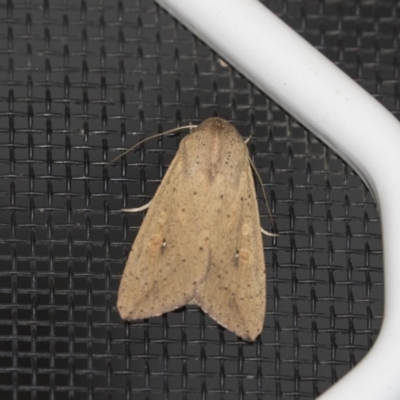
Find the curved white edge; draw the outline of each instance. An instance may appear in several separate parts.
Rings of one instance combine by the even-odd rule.
[[[385,306],[384,321],[378,338],[372,349],[356,367],[321,396],[321,400],[345,399],[382,400],[400,400],[400,261],[400,185],[395,185],[400,171],[400,125],[393,115],[357,84],[260,3],[255,0],[155,0],[244,75],[332,148],[362,176],[372,191],[378,204],[381,216],[384,254]]]

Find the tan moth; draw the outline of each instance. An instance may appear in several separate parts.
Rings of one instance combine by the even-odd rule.
[[[152,201],[129,254],[120,284],[117,305],[121,318],[130,321],[157,316],[191,303],[197,304],[221,325],[246,340],[253,341],[262,332],[266,306],[266,283],[264,255],[259,215],[254,183],[247,146],[238,132],[231,124],[221,118],[209,118],[184,138]]]

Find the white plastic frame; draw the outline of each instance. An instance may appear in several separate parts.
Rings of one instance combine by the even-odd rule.
[[[395,117],[363,89],[260,3],[255,0],[155,0],[245,76],[333,149],[355,169],[372,191],[380,211],[383,239],[385,297],[383,325],[373,347],[359,364],[336,384],[319,397],[320,400],[344,400],[349,399],[378,400],[400,400],[400,203],[400,185],[395,185],[400,173],[400,125]]]

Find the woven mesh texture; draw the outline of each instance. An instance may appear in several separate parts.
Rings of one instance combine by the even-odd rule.
[[[336,155],[152,1],[73,0],[7,0],[0,7],[0,346],[0,399],[314,399],[359,362],[373,344],[382,322],[383,277],[379,219],[374,201],[359,177]],[[145,136],[190,122],[197,123],[215,114],[231,121],[245,137],[254,132],[249,148],[269,196],[279,239],[264,238],[268,280],[268,311],[262,335],[251,345],[225,330],[195,307],[187,307],[156,318],[130,324],[121,322],[116,309],[116,293],[127,255],[144,215],[124,214],[120,208],[141,206],[151,199],[176,151],[181,135],[150,141],[107,171],[103,167],[108,161]],[[398,10],[397,1],[343,0],[264,0],[265,4],[397,115],[399,111]],[[260,192],[261,224],[268,229],[270,225]]]

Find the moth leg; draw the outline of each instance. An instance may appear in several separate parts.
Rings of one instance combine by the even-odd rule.
[[[264,230],[261,226],[261,233],[267,236],[272,237],[278,237],[279,235],[280,234],[273,233],[266,230]]]
[[[252,139],[253,135],[253,132],[251,135],[244,140],[245,145],[246,144]]]
[[[151,203],[151,201],[148,202],[148,203],[142,206],[135,208],[124,208],[120,210],[124,212],[129,212],[133,213],[140,212],[146,210],[150,207]]]

